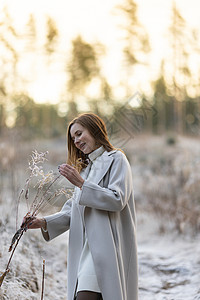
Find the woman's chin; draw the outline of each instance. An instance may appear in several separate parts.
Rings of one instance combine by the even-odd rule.
[[[81,151],[85,154],[89,154],[91,152],[87,149],[82,149]]]
[[[83,149],[80,150],[85,154],[89,154],[91,153],[96,149],[91,149],[90,147],[84,146]]]
[[[90,149],[83,149],[82,151],[83,153],[88,155],[89,154],[94,151]]]

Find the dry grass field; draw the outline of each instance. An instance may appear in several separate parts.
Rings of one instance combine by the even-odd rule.
[[[183,235],[188,237],[197,235],[200,228],[200,144],[198,139],[186,137],[176,137],[171,140],[166,136],[153,136],[141,135],[126,144],[124,150],[131,164],[133,175],[133,181],[138,220],[138,230],[139,242],[141,238],[141,231],[144,236],[146,229],[148,233],[149,224],[154,220],[153,234],[157,236],[168,234]],[[0,289],[0,299],[30,299],[35,300],[41,298],[42,260],[46,259],[45,286],[45,300],[66,299],[67,233],[48,244],[42,238],[39,230],[32,230],[25,233],[17,248],[12,261],[9,272]],[[13,235],[16,229],[16,208],[18,195],[25,182],[27,175],[28,160],[32,150],[49,151],[47,168],[56,171],[59,164],[66,161],[66,144],[65,139],[59,139],[47,141],[19,142],[13,139],[3,139],[0,143],[0,231],[1,237],[0,246],[0,273],[4,272],[9,256],[8,249]],[[27,209],[26,204],[22,201],[19,207],[19,225]],[[48,208],[43,214],[58,210],[60,206]],[[148,299],[157,299],[152,297]]]

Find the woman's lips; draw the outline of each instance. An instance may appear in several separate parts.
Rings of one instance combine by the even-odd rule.
[[[80,150],[82,150],[86,144],[84,143],[83,142],[80,146]]]

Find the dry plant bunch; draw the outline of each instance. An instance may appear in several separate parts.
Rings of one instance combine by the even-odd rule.
[[[31,158],[29,162],[29,169],[28,167],[30,173],[28,179],[26,180],[24,188],[20,192],[17,202],[16,219],[16,232],[13,237],[8,251],[12,253],[11,254],[4,272],[0,278],[0,288],[2,283],[10,269],[9,268],[12,258],[19,242],[24,233],[28,230],[28,227],[33,219],[38,215],[38,213],[45,209],[49,204],[54,205],[60,195],[66,195],[66,200],[71,197],[73,192],[72,188],[63,188],[55,189],[54,186],[61,176],[61,174],[50,171],[45,173],[43,169],[43,163],[48,160],[46,157],[49,151],[43,152],[38,153],[35,149],[32,153]],[[22,223],[20,228],[17,231],[18,215],[18,209],[20,201],[23,196],[26,201],[28,211],[25,216]],[[30,194],[31,184],[37,179],[32,192]],[[30,197],[29,197],[32,193],[34,194],[32,198],[33,200],[30,206]]]

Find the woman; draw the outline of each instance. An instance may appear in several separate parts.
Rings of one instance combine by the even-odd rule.
[[[41,228],[45,240],[49,241],[66,231],[70,228],[68,259],[68,300],[95,300],[99,299],[108,300],[138,300],[138,294],[137,279],[138,275],[137,266],[136,228],[135,212],[132,183],[132,178],[130,166],[124,154],[113,147],[109,141],[105,125],[102,119],[91,113],[85,113],[74,119],[68,126],[68,162],[59,166],[59,172],[75,186],[73,197],[65,203],[61,211],[55,214],[42,218],[35,218],[29,228]]]

